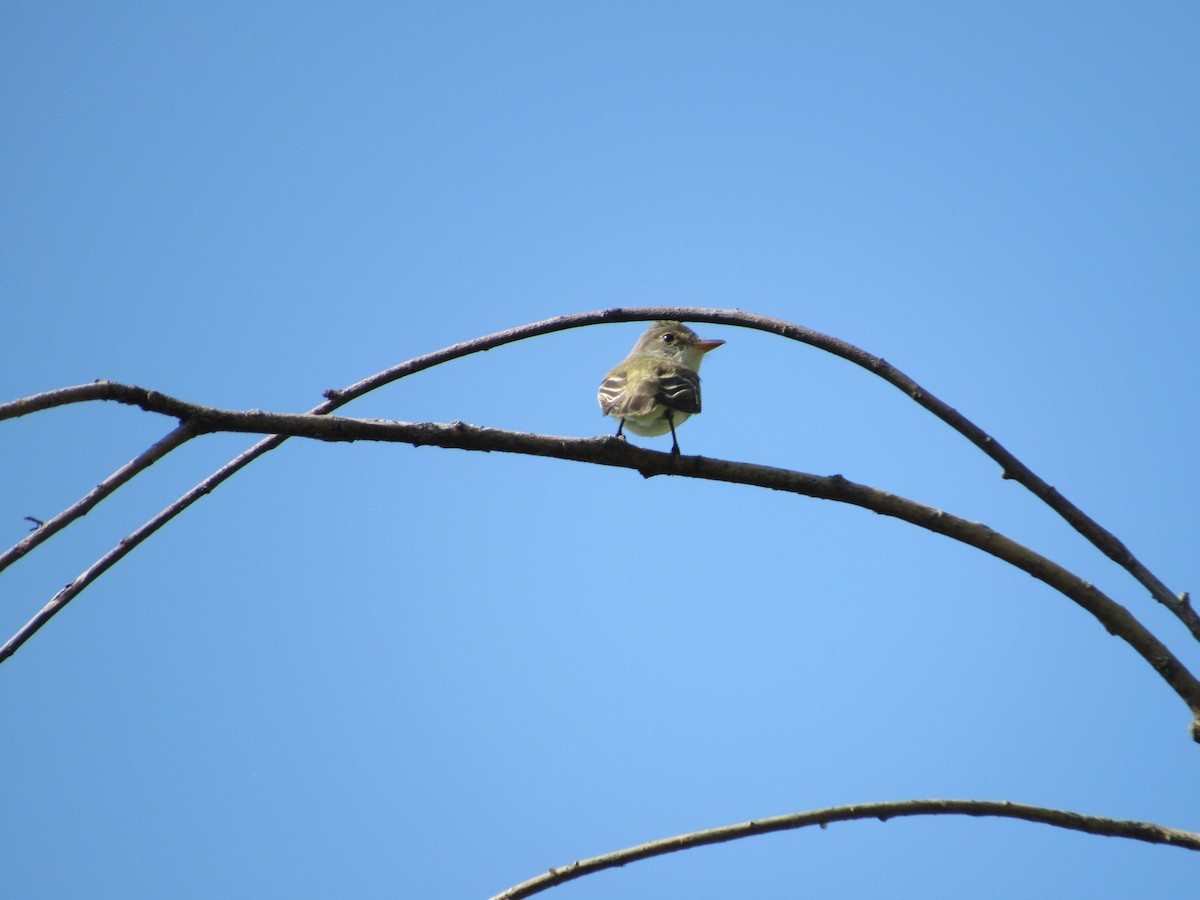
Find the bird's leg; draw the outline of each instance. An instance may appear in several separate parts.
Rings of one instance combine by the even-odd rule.
[[[618,429],[616,435],[617,438],[623,438],[623,430],[625,422],[625,418],[621,418]]]
[[[680,456],[680,450],[677,439],[673,422],[673,415],[671,410],[668,410],[664,413],[671,431],[673,441],[672,456]]]

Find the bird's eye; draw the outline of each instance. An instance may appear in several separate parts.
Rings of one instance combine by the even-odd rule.
[[[663,334],[661,339],[665,343],[672,343],[677,337],[672,333],[668,332],[668,333]]]

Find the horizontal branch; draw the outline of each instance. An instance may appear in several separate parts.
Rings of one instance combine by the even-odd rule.
[[[973,546],[1019,568],[1062,593],[1093,615],[1107,630],[1132,646],[1164,679],[1186,703],[1193,714],[1193,737],[1200,741],[1200,681],[1123,606],[1061,566],[980,523],[969,521],[928,506],[836,476],[818,476],[779,468],[692,456],[678,457],[637,447],[613,437],[573,438],[521,433],[464,424],[410,423],[325,416],[225,410],[200,406],[153,392],[141,392],[134,402],[146,410],[180,417],[197,432],[219,431],[270,434],[280,441],[287,436],[333,441],[367,440],[437,446],[452,449],[505,452],[548,457],[636,470],[646,477],[665,474],[745,484],[847,503],[891,516]],[[120,544],[57,595],[0,650],[1,663],[85,587],[150,532],[142,533],[155,519]]]
[[[1008,802],[934,799],[874,803],[835,807],[759,820],[666,838],[555,868],[495,895],[491,900],[519,900],[580,877],[641,860],[703,846],[731,841],[757,835],[815,826],[826,827],[829,823],[876,818],[883,823],[892,818],[934,815],[955,815],[1011,818],[1101,836],[1123,838],[1200,851],[1200,834],[1132,820],[1118,820]]]

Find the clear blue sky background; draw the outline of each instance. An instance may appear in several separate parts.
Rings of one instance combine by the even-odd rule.
[[[205,404],[302,412],[331,389],[450,343],[557,314],[624,305],[738,306],[829,332],[885,357],[980,424],[1129,544],[1174,590],[1200,590],[1197,343],[1200,338],[1200,14],[1195,3],[5,3],[0,14],[0,384],[5,399],[99,378],[128,381]],[[1138,656],[1061,596],[975,551],[857,509],[762,491],[494,454],[293,441],[226,484],[129,556],[0,668],[0,870],[8,897],[484,897],[552,866],[666,835],[826,805],[926,796],[1011,800],[1200,829],[1200,749],[1189,740],[1187,709]],[[684,452],[844,475],[989,524],[1071,567],[1130,607],[1198,669],[1199,649],[1145,592],[967,444],[892,388],[839,360],[765,334],[706,326],[727,343],[705,365],[705,412],[680,431]],[[633,865],[558,889],[561,898],[1195,897],[1200,861],[1194,854],[1010,822],[949,819],[855,823],[762,838]],[[445,421],[577,436],[608,432],[594,389],[642,328],[615,324],[551,335],[425,372],[348,407],[347,415]],[[5,547],[165,433],[174,423],[117,405],[90,405],[0,424],[0,529]],[[187,447],[0,578],[4,637],[116,541],[250,441],[220,436]]]

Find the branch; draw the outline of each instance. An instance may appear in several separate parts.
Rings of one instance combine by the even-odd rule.
[[[556,317],[471,340],[410,360],[361,381],[342,391],[327,391],[327,401],[309,411],[315,415],[325,415],[372,390],[444,362],[534,336],[604,322],[627,322],[666,319],[740,326],[776,334],[821,349],[864,368],[884,379],[960,433],[1001,466],[1004,476],[1016,481],[1042,500],[1103,553],[1124,568],[1200,640],[1200,615],[1192,608],[1187,593],[1176,595],[1132,554],[1124,544],[1040,478],[988,434],[889,363],[845,341],[777,319],[736,310],[718,310],[677,307],[612,308],[614,309]],[[192,500],[168,508],[173,516],[250,462],[281,444],[283,439],[268,439],[259,443],[190,491],[181,501],[190,496]],[[0,406],[0,420],[83,398],[60,396],[83,388],[70,388]]]
[[[119,488],[169,453],[200,433],[186,423],[191,405],[152,391],[128,385],[103,380],[42,393],[0,405],[0,421],[70,404],[100,400],[115,401],[174,416],[181,419],[181,424],[133,460],[118,469],[72,505],[38,527],[33,532],[0,555],[0,572],[71,523],[85,515]]]
[[[745,484],[847,503],[900,519],[983,550],[1043,581],[1090,612],[1109,632],[1128,642],[1186,702],[1193,715],[1193,736],[1200,742],[1200,681],[1123,606],[1061,566],[981,524],[836,476],[823,477],[774,467],[689,456],[680,457],[636,447],[614,437],[572,438],[520,433],[463,424],[410,423],[323,416],[233,411],[199,406],[155,393],[142,391],[137,402],[149,411],[185,416],[189,426],[200,432],[217,431],[272,434],[279,442],[289,435],[336,442],[367,440],[437,446],[452,449],[505,452],[535,455],[636,470],[646,477],[664,474]],[[84,588],[194,498],[205,482],[129,536],[57,595],[0,650],[0,663],[7,658]]]
[[[79,500],[49,520],[41,523],[27,536],[0,555],[0,572],[77,519],[85,515],[98,504],[142,471],[198,434],[188,425],[182,425],[169,433],[133,460],[118,469]]]
[[[890,818],[926,815],[959,815],[1017,819],[1100,836],[1124,838],[1200,851],[1200,834],[1132,820],[1117,820],[1007,802],[960,800],[913,800],[841,806],[759,820],[666,838],[558,867],[495,895],[491,900],[519,900],[580,877],[633,862],[697,847],[726,842],[761,834],[797,829],[814,825],[824,828],[830,823],[874,818],[884,823]]]
[[[26,397],[0,405],[0,421],[20,417],[44,410],[77,403],[101,400],[109,400],[147,408],[142,401],[155,397],[155,411],[168,413],[183,418],[185,413],[169,411],[170,402],[181,403],[161,394],[134,386],[108,381],[98,380],[90,383],[62,388]]]

